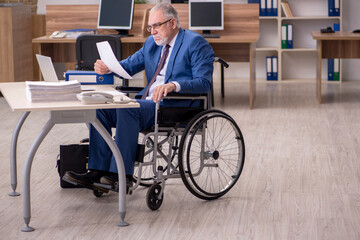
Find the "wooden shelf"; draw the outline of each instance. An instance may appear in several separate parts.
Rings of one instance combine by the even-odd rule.
[[[304,3],[297,0],[287,0],[290,6],[292,11],[295,15],[307,14],[310,16],[305,16],[285,17],[281,4],[282,0],[278,0],[278,16],[260,17],[260,38],[258,43],[261,47],[257,46],[256,50],[262,58],[263,56],[267,56],[267,51],[270,56],[278,55],[278,82],[291,82],[294,80],[288,79],[283,79],[283,72],[287,75],[286,78],[290,78],[294,77],[298,82],[302,71],[308,71],[301,64],[298,67],[296,62],[307,61],[307,58],[315,58],[316,49],[314,41],[311,36],[311,32],[330,25],[328,24],[338,23],[340,26],[340,31],[342,31],[342,17],[343,1],[340,1],[340,16],[326,16],[328,9],[327,1],[322,0],[314,0],[307,3]],[[281,28],[282,24],[293,24],[293,44],[294,48],[290,49],[281,49]],[[260,79],[266,78],[266,68],[265,59],[260,59],[258,56],[257,61],[259,66],[257,75],[259,80]],[[303,55],[298,59],[290,53],[311,53]],[[290,75],[284,71],[283,65],[291,68],[291,74]],[[341,81],[341,75],[342,65],[340,60],[340,83]],[[313,82],[316,77],[315,74],[310,81]],[[314,2],[316,2],[316,8],[312,9]],[[291,63],[285,62],[291,57]],[[277,47],[265,47],[271,45],[276,46]],[[304,46],[315,46],[313,47],[302,47]],[[299,80],[305,82],[308,80]]]

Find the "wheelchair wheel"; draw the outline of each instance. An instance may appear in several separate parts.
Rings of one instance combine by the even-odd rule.
[[[187,126],[182,136],[179,153],[179,166],[181,177],[185,185],[190,192],[201,199],[210,200],[221,197],[233,187],[239,178],[243,168],[245,159],[245,146],[242,134],[237,124],[230,116],[223,112],[218,110],[210,110],[197,114]]]
[[[161,186],[158,184],[153,184],[148,190],[146,197],[146,202],[149,209],[154,211],[158,209],[162,204],[164,195],[162,193],[160,197],[161,190]]]

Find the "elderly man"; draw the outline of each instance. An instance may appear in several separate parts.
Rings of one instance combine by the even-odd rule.
[[[145,69],[148,84],[137,96],[141,108],[129,109],[110,109],[97,111],[97,118],[110,133],[112,128],[116,127],[115,141],[120,150],[124,162],[127,180],[127,187],[132,186],[132,178],[137,149],[139,132],[154,125],[155,113],[155,103],[161,101],[162,97],[173,91],[183,93],[205,93],[210,90],[213,67],[214,53],[208,42],[197,33],[181,28],[176,10],[169,3],[161,3],[154,6],[150,11],[147,29],[151,34],[141,49],[128,58],[119,62],[131,76]],[[72,172],[66,172],[64,179],[84,186],[91,189],[106,192],[107,190],[93,184],[97,182],[102,182],[113,184],[117,181],[117,172],[116,163],[108,146],[96,130],[91,126],[90,131],[90,138],[88,172],[84,174],[79,174]],[[165,102],[160,104],[180,107],[191,107],[198,103],[187,99],[187,101]],[[100,59],[95,64],[95,71],[101,75],[110,71]]]

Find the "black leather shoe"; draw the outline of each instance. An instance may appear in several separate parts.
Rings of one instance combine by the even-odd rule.
[[[86,173],[82,174],[79,174],[71,171],[67,171],[64,175],[62,179],[65,181],[75,185],[80,185],[92,190],[94,190],[106,193],[108,192],[108,189],[97,186],[93,184],[95,183],[100,183],[100,178],[104,175],[97,171],[90,171]]]

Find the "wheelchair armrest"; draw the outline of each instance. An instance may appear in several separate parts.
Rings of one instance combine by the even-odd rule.
[[[226,61],[219,57],[215,57],[214,62],[218,62],[223,66],[227,68],[229,67],[229,65]]]
[[[180,97],[187,98],[195,98],[204,96],[208,96],[208,93],[184,93],[170,92],[172,93],[168,93],[166,97],[163,98],[173,97],[177,97],[182,98]]]
[[[116,90],[126,93],[137,93],[139,92],[144,88],[140,87],[136,87],[120,86],[116,86]]]

